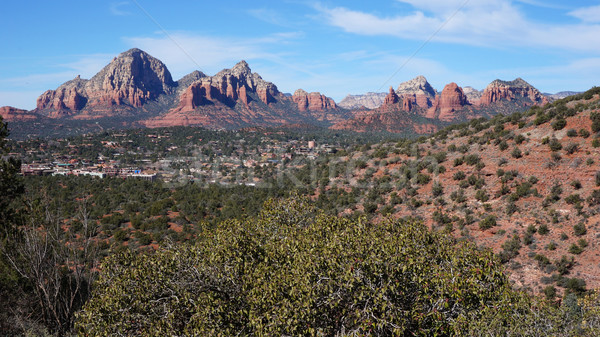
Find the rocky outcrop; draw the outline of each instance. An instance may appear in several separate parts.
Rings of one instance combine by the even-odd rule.
[[[386,94],[384,93],[379,93],[369,92],[363,95],[348,95],[337,104],[337,105],[346,109],[374,109],[379,107],[383,104]]]
[[[470,104],[475,105],[479,104],[483,91],[481,91],[469,86],[466,86],[462,88],[462,89],[468,100]]]
[[[439,99],[439,115],[436,117],[440,120],[445,121],[452,121],[457,119],[457,112],[463,109],[468,103],[467,98],[463,91],[456,83],[452,82],[444,87]]]
[[[337,107],[333,99],[327,97],[317,92],[308,93],[301,89],[297,89],[292,96],[292,100],[296,103],[300,111],[321,111],[333,109],[336,109]]]
[[[396,104],[398,103],[400,99],[396,93],[393,89],[390,85],[389,92],[385,98],[384,101],[383,105],[389,105]]]
[[[258,98],[262,103],[266,104],[275,103],[281,95],[275,85],[262,79],[257,73],[253,73],[248,65],[245,61],[241,61],[232,68],[223,70],[213,76],[204,76],[189,85],[183,92],[180,97],[176,111],[192,111],[198,107],[209,104],[210,105],[221,104],[233,108],[238,102],[247,107],[252,99],[249,95],[252,94]]]
[[[191,73],[186,75],[177,81],[177,95],[179,96],[184,91],[193,83],[207,76],[203,73],[197,70],[196,70]]]
[[[399,96],[410,101],[411,108],[417,106],[425,110],[431,108],[437,94],[436,92],[424,76],[417,76],[417,77],[409,81],[404,82],[399,85],[396,92]]]
[[[82,79],[78,76],[73,80],[65,83],[55,90],[48,90],[38,98],[36,110],[53,118],[57,118],[74,114],[82,110],[92,113],[97,112],[110,114],[121,109],[141,108],[144,104],[157,98],[161,95],[173,93],[177,84],[172,80],[171,75],[166,67],[161,61],[138,49],[134,48],[121,54],[89,80]]]
[[[262,126],[274,126],[286,124],[301,124],[310,123],[324,126],[328,126],[343,119],[348,117],[338,108],[333,100],[317,92],[308,93],[300,89],[290,96],[281,93],[273,83],[263,80],[259,74],[253,73],[245,61],[241,61],[230,69],[225,69],[213,76],[205,76],[193,82],[181,93],[177,106],[164,115],[159,116],[146,121],[145,125],[151,127],[181,125],[194,125],[212,128],[234,128],[261,125]]]
[[[16,122],[31,121],[39,119],[39,115],[27,110],[15,108],[10,106],[4,106],[0,108],[0,115],[4,122]]]
[[[543,95],[547,97],[550,101],[561,99],[578,94],[582,93],[581,92],[569,91],[563,91],[553,94],[547,93],[543,93]]]
[[[496,80],[489,84],[484,91],[480,100],[480,106],[487,106],[504,101],[509,101],[507,102],[524,100],[524,106],[527,106],[527,103],[542,105],[547,103],[548,99],[535,88],[521,78],[518,78],[512,81],[508,81]]]

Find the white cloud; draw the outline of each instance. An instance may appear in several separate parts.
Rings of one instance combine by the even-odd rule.
[[[570,12],[568,14],[585,22],[592,23],[600,23],[600,5],[596,6],[592,6],[592,7],[581,8],[577,9]]]
[[[492,47],[557,48],[561,50],[600,53],[600,25],[587,23],[573,24],[545,24],[528,20],[518,7],[508,0],[473,0],[469,1],[459,0],[404,0],[399,1],[413,6],[414,11],[385,17],[341,7],[329,8],[317,4],[315,8],[330,25],[341,28],[346,32],[363,35],[384,35],[424,41],[431,38],[435,41]],[[600,15],[584,16],[589,21],[593,17],[600,19]]]

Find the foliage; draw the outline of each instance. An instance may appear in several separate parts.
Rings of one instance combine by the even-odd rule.
[[[354,220],[327,216],[314,210],[304,199],[294,198],[283,201],[269,201],[257,218],[242,221],[234,220],[223,223],[215,230],[206,234],[196,246],[179,246],[161,250],[154,254],[136,254],[127,252],[109,257],[102,266],[99,280],[92,299],[79,316],[77,327],[80,334],[173,335],[343,335],[438,335],[449,334],[461,327],[457,322],[467,322],[484,307],[508,305],[509,283],[499,263],[490,251],[482,251],[468,243],[455,244],[449,237],[428,231],[423,225],[409,221],[385,221],[375,227],[361,219]]]

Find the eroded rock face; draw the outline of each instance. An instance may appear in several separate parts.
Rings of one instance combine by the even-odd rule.
[[[328,110],[337,109],[337,106],[334,100],[318,92],[312,92],[307,94],[308,110],[311,111],[324,111]],[[300,89],[302,91],[296,90],[295,94],[297,93],[303,95],[306,93],[305,91]]]
[[[371,92],[361,95],[348,95],[337,104],[341,107],[348,109],[362,109],[360,108],[374,109],[380,107],[384,102],[386,95],[385,93],[378,93]]]
[[[479,104],[483,91],[481,91],[469,86],[464,86],[466,87],[462,87],[462,89],[468,100],[470,104],[475,105]]]
[[[385,98],[384,101],[383,105],[388,105],[397,104],[399,100],[399,98],[395,91],[393,89],[390,85],[389,92]]]
[[[548,102],[547,98],[543,95],[535,88],[521,78],[518,78],[512,81],[508,81],[496,80],[489,84],[484,91],[480,100],[480,105],[487,106],[504,100],[507,101],[512,101],[520,99],[525,99],[530,101],[534,104],[538,104],[542,105]]]
[[[411,106],[417,106],[423,109],[428,109],[432,106],[436,96],[436,92],[424,76],[419,76],[411,80],[401,83],[398,87],[396,91],[397,94],[404,99],[409,100]]]
[[[0,115],[3,121],[5,122],[28,121],[37,120],[39,117],[38,115],[30,111],[9,106],[0,107]]]
[[[82,79],[78,76],[73,80],[65,83],[55,90],[48,90],[37,99],[37,111],[47,114],[49,117],[56,118],[72,114],[84,109],[90,111],[96,110],[101,111],[113,110],[117,107],[140,108],[147,102],[154,99],[163,94],[169,94],[173,92],[176,85],[166,67],[161,61],[138,49],[134,48],[121,54],[89,80]]]
[[[457,112],[463,109],[468,103],[467,98],[463,91],[456,83],[452,82],[452,83],[446,85],[443,90],[440,96],[439,103],[439,112],[438,119],[445,121],[451,121],[457,119]]]
[[[230,69],[225,69],[213,76],[206,76],[190,84],[180,97],[179,104],[176,111],[191,111],[204,104],[213,104],[216,102],[232,107],[239,101],[247,107],[251,99],[248,94],[253,93],[265,104],[275,103],[281,95],[275,85],[262,79],[258,74],[252,72],[248,65],[245,61],[241,61]]]

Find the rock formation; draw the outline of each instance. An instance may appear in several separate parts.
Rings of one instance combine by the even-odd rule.
[[[475,105],[479,104],[483,91],[481,91],[469,86],[466,86],[462,88],[462,89],[468,100],[470,104]]]
[[[449,83],[440,94],[430,85],[423,75],[400,84],[395,91],[392,86],[388,93],[370,93],[363,95],[350,95],[340,102],[340,106],[359,110],[350,111],[339,108],[333,100],[318,92],[309,93],[301,89],[296,90],[293,95],[280,93],[276,85],[261,78],[259,74],[252,72],[247,62],[241,61],[230,69],[225,69],[212,76],[195,71],[174,82],[164,63],[140,50],[134,48],[118,55],[89,81],[78,76],[55,89],[46,91],[37,99],[37,108],[30,114],[11,108],[4,108],[3,113],[7,118],[25,120],[43,117],[88,120],[118,117],[117,123],[135,123],[148,126],[195,125],[213,128],[235,128],[253,126],[269,126],[310,124],[323,127],[347,128],[357,130],[410,130],[420,132],[431,130],[439,125],[479,117],[489,117],[499,113],[509,113],[534,104],[543,104],[549,100],[521,78],[508,82],[497,80],[493,82],[482,92],[469,87],[462,89],[455,83]],[[106,119],[108,124],[116,121]]]
[[[134,48],[122,53],[98,73],[89,80],[82,79],[78,76],[74,79],[65,83],[54,90],[48,90],[37,99],[37,111],[45,114],[52,118],[57,118],[67,115],[71,115],[82,110],[90,112],[104,112],[109,114],[122,109],[141,108],[146,102],[154,100],[164,94],[171,94],[176,87],[167,68],[161,61],[138,49]]]
[[[292,96],[292,100],[296,103],[300,111],[321,111],[333,109],[336,109],[337,107],[333,99],[327,97],[317,92],[308,93],[301,89],[297,89]]]
[[[253,73],[245,61],[241,61],[232,68],[223,70],[213,76],[204,76],[193,82],[181,93],[177,106],[165,114],[146,121],[145,125],[151,127],[179,125],[195,125],[213,128],[234,128],[259,125],[268,126],[309,123],[328,126],[348,116],[340,111],[333,100],[317,92],[308,93],[300,88],[291,96],[281,93],[273,83],[263,80],[259,74]]]
[[[503,101],[509,101],[526,100],[525,105],[530,102],[534,104],[542,105],[548,102],[548,99],[535,88],[521,78],[517,78],[516,80],[510,81],[495,80],[487,86],[483,93],[479,105],[486,106]]]
[[[386,93],[379,93],[369,92],[363,95],[348,95],[338,103],[338,106],[342,107],[346,109],[363,109],[361,108],[374,109],[380,107],[383,103],[386,96]]]
[[[462,110],[468,103],[467,98],[463,91],[456,83],[452,82],[444,87],[439,99],[439,114],[437,118],[443,121],[449,121],[456,120],[458,116],[457,116],[456,112]]]
[[[400,98],[398,96],[391,86],[390,85],[389,92],[385,98],[383,104],[386,105],[398,104]]]
[[[410,100],[411,107],[413,106],[417,106],[423,109],[428,109],[432,106],[436,96],[436,92],[424,76],[417,76],[417,77],[409,81],[404,82],[399,85],[396,91],[397,94],[404,99]]]
[[[31,121],[36,120],[40,117],[38,115],[32,112],[22,109],[15,108],[10,106],[4,106],[0,108],[0,115],[4,122],[14,122]]]
[[[183,92],[180,97],[177,111],[192,111],[201,105],[212,104],[223,104],[230,107],[234,107],[238,101],[247,107],[251,99],[248,95],[253,92],[264,104],[274,103],[281,95],[276,86],[270,82],[264,81],[257,73],[253,73],[248,65],[245,61],[241,61],[232,68],[223,70],[213,76],[204,76],[189,85]]]

